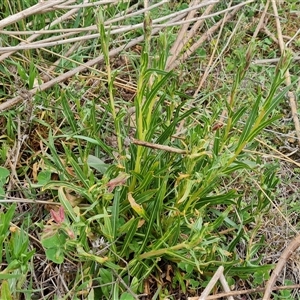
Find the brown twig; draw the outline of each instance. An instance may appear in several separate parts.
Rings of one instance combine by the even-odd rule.
[[[271,295],[271,292],[278,276],[289,258],[293,253],[300,245],[300,235],[298,235],[288,246],[282,253],[274,271],[273,271],[271,276],[267,283],[265,290],[264,297],[263,295],[263,300],[269,300]]]
[[[233,36],[235,36],[238,27],[242,16],[240,16],[237,22],[235,27],[226,42],[225,46],[224,46],[216,59],[214,59],[216,53],[218,49],[218,47],[225,23],[225,19],[227,14],[226,12],[223,19],[223,22],[220,27],[220,30],[218,35],[211,55],[203,75],[200,78],[200,82],[197,89],[194,94],[195,97],[198,94],[207,78],[210,73],[214,68],[219,60],[220,59],[230,43],[231,40]],[[232,3],[231,1],[228,5],[230,7]]]
[[[197,32],[202,25],[204,23],[205,19],[200,19],[202,20],[199,20],[194,24],[190,30],[188,30],[190,23],[184,23],[181,27],[176,40],[170,50],[170,55],[167,62],[166,67],[169,68],[169,66],[173,64],[174,61],[178,60],[184,47],[188,43],[190,39],[194,37],[196,32]],[[215,5],[216,4],[212,4],[207,7],[202,15],[203,16],[205,16],[209,14]],[[188,20],[194,17],[196,10],[194,10],[189,13],[185,19]],[[200,0],[196,0],[190,3],[190,7],[192,7],[198,4]]]
[[[298,143],[300,146],[300,124],[298,116],[296,100],[295,96],[293,92],[288,92],[287,97],[288,95],[291,110],[292,116],[294,122],[296,134],[298,139]],[[276,1],[272,0],[273,11],[275,16],[276,27],[277,29],[278,41],[280,48],[282,55],[286,49],[286,45],[284,43],[283,38],[280,21],[277,8]],[[285,74],[285,81],[287,86],[291,86],[291,77],[288,69]]]
[[[161,150],[168,152],[170,152],[180,154],[187,154],[190,153],[186,150],[184,150],[172,147],[159,144],[152,143],[135,139],[136,138],[131,138],[131,140],[133,144],[142,146],[154,149]]]
[[[55,10],[54,6],[61,3],[65,2],[65,0],[52,0],[54,1],[41,2],[22,11],[18,13],[8,17],[0,21],[0,29],[1,29],[9,25],[17,22],[29,16],[33,15],[42,11],[46,9],[53,8],[51,9]]]
[[[182,56],[180,60],[177,60],[168,66],[168,70],[171,70],[175,68],[181,63],[187,59],[193,53],[199,48],[201,44],[202,44],[211,37],[214,33],[223,23],[224,22],[226,22],[234,16],[241,8],[242,7],[237,7],[229,13],[228,14],[225,18],[225,20],[222,19],[219,21],[208,30],[190,47],[187,50]]]
[[[206,297],[206,300],[210,300],[219,299],[225,297],[232,296],[236,296],[254,293],[264,292],[265,290],[265,288],[263,286],[262,288],[258,288],[250,289],[239,291],[234,291],[222,293],[214,294],[216,295],[211,295]],[[281,290],[296,289],[300,288],[300,284],[296,284],[296,285],[283,286],[277,287],[275,287],[271,290],[276,291]],[[189,297],[188,300],[197,300],[199,299],[198,295],[197,297]]]
[[[207,285],[203,292],[202,292],[200,297],[199,297],[195,299],[202,300],[206,300],[209,294],[219,279],[222,274],[223,274],[224,268],[223,266],[220,266],[215,273]]]
[[[218,280],[219,280],[225,292],[230,293],[230,289],[228,284],[223,273],[224,269],[224,267],[222,266],[220,266],[215,273],[206,287],[199,298],[196,299],[199,300],[204,300],[208,299],[209,296],[208,296],[211,291],[215,285]],[[233,295],[229,295],[227,296],[228,300],[234,300],[232,296]],[[189,298],[187,299],[192,299],[190,298]]]

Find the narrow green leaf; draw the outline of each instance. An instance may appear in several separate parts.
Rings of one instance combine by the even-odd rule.
[[[246,106],[244,106],[235,113],[234,114],[232,117],[232,126],[235,126],[238,121],[243,117],[241,116],[244,116],[246,111],[248,107]]]
[[[275,121],[281,118],[282,117],[278,115],[273,117],[272,117],[267,120],[268,121],[263,122],[257,127],[249,134],[248,139],[249,142],[253,140],[262,130],[271,124]]]
[[[121,194],[119,189],[116,189],[114,195],[112,210],[112,216],[111,220],[112,232],[113,239],[114,241],[117,237],[117,233],[119,221],[119,215],[120,203],[121,199],[120,199]]]
[[[4,214],[4,212],[0,212],[0,236],[2,235],[6,236],[9,232],[10,222],[11,222],[15,212],[16,206],[16,204],[14,203],[10,205],[8,209]]]
[[[186,118],[198,109],[196,108],[194,108],[187,111],[181,115],[179,116],[180,109],[181,109],[184,104],[183,102],[179,107],[177,107],[173,122],[167,127],[161,135],[156,141],[156,143],[160,144],[164,144],[167,139],[173,134],[176,127],[179,123],[182,120]]]
[[[77,193],[85,198],[91,203],[95,202],[94,201],[91,194],[88,193],[85,188],[83,188],[79,186],[66,181],[51,181],[43,187],[43,190],[52,189],[58,189],[59,187],[63,187],[71,190]]]
[[[260,103],[262,98],[261,95],[259,95],[256,100],[254,106],[253,106],[250,114],[245,125],[244,126],[242,133],[237,144],[237,148],[235,149],[239,149],[242,144],[246,141],[248,140],[250,132],[251,132],[252,128],[255,123],[257,119],[259,108]]]
[[[149,242],[150,235],[153,230],[154,223],[157,218],[157,216],[160,216],[160,212],[159,208],[161,207],[161,201],[163,201],[166,189],[166,186],[167,180],[163,180],[158,192],[157,198],[154,200],[154,204],[152,207],[151,211],[149,211],[150,215],[150,217],[149,221],[146,226],[147,226],[145,235],[144,236],[142,244],[140,247],[139,251],[136,253],[138,254],[142,253],[145,250],[146,246]]]
[[[1,299],[9,300],[13,300],[12,295],[12,291],[10,291],[10,288],[7,280],[3,280],[1,285],[1,289],[0,291],[1,295]],[[8,279],[7,277],[6,279]]]
[[[167,73],[165,72],[161,73],[164,75],[160,80],[153,85],[151,86],[151,90],[149,94],[147,94],[147,98],[145,103],[143,107],[143,111],[145,111],[149,113],[152,113],[147,111],[151,102],[157,97],[159,90],[163,89],[162,88],[165,84],[170,78],[172,76],[172,72]],[[157,73],[160,70],[155,70],[153,71]]]
[[[298,80],[294,80],[292,84],[289,86],[287,86],[280,91],[277,95],[270,100],[267,99],[267,100],[263,108],[264,108],[265,112],[265,117],[268,117],[272,112],[272,111],[276,109],[280,103],[282,101],[285,99],[285,95],[290,91],[292,86],[298,82]]]
[[[120,300],[119,299],[119,284],[115,283],[113,284],[112,299]]]
[[[69,103],[71,103],[67,100],[67,96],[66,94],[62,89],[61,94],[61,100],[62,108],[63,108],[62,112],[66,118],[68,122],[68,123],[71,127],[73,133],[75,133],[78,131],[76,121],[74,115],[74,114],[71,109]]]
[[[68,162],[70,163],[74,170],[77,176],[77,178],[79,178],[81,182],[87,190],[92,184],[89,181],[89,179],[84,173],[81,167],[78,163],[78,162],[74,160],[71,153],[67,148],[68,147],[64,147],[67,157]]]
[[[68,214],[74,222],[78,222],[80,221],[80,217],[76,215],[73,208],[70,203],[70,202],[67,198],[64,191],[63,187],[59,187],[58,190],[58,196],[61,203],[64,207]]]
[[[123,243],[122,244],[122,248],[120,254],[121,258],[122,257],[126,254],[124,253],[128,254],[125,256],[128,256],[129,252],[129,247],[132,242],[132,240],[134,236],[136,233],[139,221],[140,221],[140,218],[136,218],[134,219],[130,219],[132,220],[130,228],[129,227]]]
[[[62,162],[62,161],[58,155],[54,143],[54,139],[52,133],[51,129],[49,132],[48,138],[48,142],[45,141],[51,152],[51,156],[48,157],[53,161],[55,167],[63,177],[67,177],[67,179],[71,179],[71,176],[65,171],[66,167]]]
[[[85,136],[79,135],[74,135],[73,138],[80,139],[84,140],[88,142],[99,146],[106,152],[110,154],[112,154],[112,150],[114,150],[108,146],[103,142],[99,139],[97,139]]]

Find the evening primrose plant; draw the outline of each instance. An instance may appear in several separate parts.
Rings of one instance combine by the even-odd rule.
[[[20,22],[18,30],[28,30],[28,21],[36,31],[40,29],[57,44],[46,49],[28,49],[36,43],[26,43],[27,50],[16,52],[0,66],[1,78],[9,74],[2,82],[1,97],[7,93],[17,94],[19,90],[51,83],[53,77],[67,74],[93,57],[104,58],[46,90],[39,89],[34,93],[24,93],[28,96],[17,109],[4,112],[0,120],[3,124],[0,176],[0,195],[3,201],[20,201],[20,205],[3,204],[0,214],[1,255],[0,287],[1,299],[61,298],[66,299],[138,299],[143,293],[154,299],[167,299],[179,291],[186,295],[201,293],[219,266],[224,266],[226,279],[231,286],[237,284],[236,280],[244,280],[257,286],[268,278],[273,265],[260,263],[265,240],[260,230],[273,199],[279,180],[276,175],[278,164],[257,155],[258,138],[262,131],[278,120],[277,109],[290,87],[283,88],[284,75],[293,57],[287,50],[275,68],[268,68],[268,85],[261,87],[259,83],[253,90],[245,88],[248,74],[259,67],[251,65],[259,44],[253,40],[237,50],[230,51],[228,42],[220,52],[226,54],[224,69],[230,80],[211,84],[207,76],[207,87],[203,88],[198,96],[191,96],[210,52],[219,43],[201,44],[203,55],[171,72],[168,63],[178,31],[174,26],[158,31],[158,21],[166,11],[166,17],[176,5],[181,13],[189,4],[153,3],[153,10],[137,14],[139,6],[121,2],[98,7],[73,5],[73,17],[63,15],[63,8],[49,12],[49,19],[68,17],[64,21],[49,26],[45,19],[39,21],[39,15],[27,16],[27,21]],[[74,48],[61,43],[80,27]],[[18,44],[17,38],[3,35],[3,45]],[[12,7],[7,0],[1,5],[8,18]],[[50,290],[48,279],[56,277],[57,291]],[[205,26],[217,24],[221,17],[208,18]],[[181,52],[190,50],[194,43],[192,36]],[[227,28],[224,21],[224,33],[232,32],[232,24]],[[88,33],[85,29],[92,31],[91,40],[83,40]],[[119,31],[132,26],[138,29],[125,32]],[[191,69],[194,80],[191,84],[188,78]],[[37,210],[31,215],[26,212],[33,207]],[[136,38],[140,41],[127,48]],[[13,31],[14,24],[4,28]],[[64,25],[68,29],[61,38]],[[48,77],[42,76],[49,69]],[[132,18],[126,19],[127,12]]]
[[[185,280],[192,279],[194,283],[207,280],[219,265],[224,266],[229,279],[237,275],[244,279],[254,274],[267,280],[272,265],[260,266],[258,253],[263,241],[255,243],[244,228],[252,224],[269,204],[262,193],[250,204],[243,201],[244,193],[224,184],[244,174],[245,170],[254,171],[260,166],[246,150],[255,148],[255,137],[278,117],[273,113],[289,88],[278,91],[283,79],[283,75],[290,62],[290,56],[287,52],[280,61],[274,73],[273,82],[268,93],[259,93],[253,105],[238,107],[239,88],[246,73],[254,53],[253,43],[249,46],[246,56],[242,59],[230,92],[229,101],[225,101],[227,120],[223,124],[198,107],[186,108],[184,99],[179,102],[171,102],[167,100],[176,97],[175,85],[176,75],[165,71],[167,52],[165,35],[161,35],[156,41],[156,51],[149,46],[153,41],[146,38],[146,45],[141,52],[137,90],[134,102],[135,133],[130,132],[125,116],[116,114],[113,86],[113,76],[109,77],[109,109],[117,138],[117,150],[105,145],[95,133],[84,128],[74,117],[62,95],[63,112],[69,122],[68,139],[76,142],[76,149],[71,150],[63,143],[64,162],[59,157],[55,145],[59,136],[53,136],[46,142],[51,152],[45,164],[56,170],[60,180],[50,182],[42,188],[52,191],[63,205],[65,213],[69,215],[79,243],[72,242],[70,235],[64,233],[64,242],[67,246],[68,252],[84,262],[86,268],[93,268],[95,276],[90,282],[97,282],[94,293],[110,299],[116,299],[126,292],[128,299],[134,299],[133,294],[143,293],[143,282],[152,275],[158,276],[165,265],[171,265],[174,273],[173,284],[179,284],[182,290],[186,292]],[[97,146],[102,153],[115,153],[115,162],[106,164],[99,158],[102,169],[95,171],[89,158]],[[275,168],[268,168],[262,173],[260,183],[266,192],[275,188],[277,182],[274,176]],[[104,34],[101,15],[99,22],[102,49],[105,57],[109,75],[111,67],[107,55],[110,38]],[[106,246],[105,255],[96,255],[97,251],[91,245],[93,241],[102,238]],[[243,257],[237,251],[238,245],[247,243],[249,247]],[[177,128],[182,121],[185,125],[184,133],[177,135]],[[246,120],[241,130],[235,129],[240,120]],[[78,200],[73,206],[68,203],[73,196]],[[181,155],[173,149],[183,150]],[[130,140],[127,147],[124,140]]]

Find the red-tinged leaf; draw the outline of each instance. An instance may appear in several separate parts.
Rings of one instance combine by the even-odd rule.
[[[58,224],[64,223],[63,222],[65,218],[64,211],[64,209],[61,205],[58,211],[54,211],[52,208],[50,211],[51,216],[54,221]]]
[[[115,187],[125,185],[127,180],[129,177],[129,175],[125,173],[122,172],[115,178],[111,180],[107,183],[108,191],[108,192],[112,192],[113,191]]]

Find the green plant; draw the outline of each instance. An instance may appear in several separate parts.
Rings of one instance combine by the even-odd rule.
[[[228,276],[248,277],[253,273],[267,278],[271,266],[260,266],[258,253],[264,241],[255,243],[244,229],[254,220],[253,210],[259,215],[268,204],[262,194],[258,194],[258,202],[249,204],[242,201],[243,194],[226,187],[223,183],[246,170],[256,169],[258,165],[244,150],[255,148],[254,138],[266,127],[279,117],[272,114],[280,102],[287,89],[275,94],[283,79],[282,75],[289,64],[289,56],[283,57],[274,74],[274,80],[266,97],[259,93],[253,106],[236,108],[239,87],[245,75],[254,52],[252,43],[245,57],[240,57],[240,65],[230,93],[230,101],[226,103],[228,114],[227,124],[222,128],[214,125],[215,121],[203,112],[197,117],[196,108],[186,110],[183,103],[170,102],[165,108],[165,100],[174,98],[174,90],[167,87],[175,75],[164,71],[167,54],[166,40],[163,35],[157,40],[159,57],[150,58],[150,39],[142,52],[135,104],[136,139],[162,146],[161,150],[155,150],[132,142],[127,150],[124,146],[124,140],[121,136],[121,120],[125,120],[125,116],[113,113],[115,104],[112,88],[109,89],[110,107],[118,138],[119,160],[102,173],[102,179],[97,179],[91,170],[87,158],[96,143],[105,151],[109,149],[93,137],[87,137],[88,131],[79,129],[83,127],[75,120],[62,96],[64,111],[70,125],[69,136],[77,141],[77,155],[63,144],[66,159],[63,163],[56,152],[54,137],[50,136],[48,145],[51,152],[46,163],[59,174],[60,180],[46,184],[43,189],[58,189],[58,196],[71,220],[70,226],[80,242],[76,247],[70,239],[70,234],[60,225],[51,238],[51,243],[70,245],[75,256],[83,258],[88,265],[93,261],[101,264],[94,268],[100,284],[104,286],[99,293],[107,298],[118,297],[130,287],[130,291],[142,292],[142,282],[151,274],[158,274],[165,263],[171,263],[177,275],[175,282],[181,283],[188,279],[201,280],[198,276],[208,278],[219,265],[224,265]],[[105,258],[89,254],[91,236],[103,236],[109,247]],[[44,239],[44,245],[52,254],[47,256],[55,261],[58,252],[59,262],[63,262],[64,252],[70,253],[68,246],[48,247],[49,240]],[[275,185],[274,170],[270,169],[260,183],[266,191]],[[78,206],[71,207],[65,194],[76,193],[78,201],[88,202],[90,207],[83,209]],[[177,126],[183,119],[186,123],[186,131],[180,140],[173,138]],[[236,247],[251,240],[250,246],[243,261],[236,251]],[[185,149],[187,155],[179,155],[162,149],[164,145]],[[103,51],[107,51],[107,39],[101,26]],[[240,133],[236,128],[239,121],[246,117],[246,122]],[[59,231],[64,242],[53,243],[53,237],[57,240]],[[199,121],[194,125],[193,114]],[[228,230],[231,234],[219,234]],[[74,172],[65,172],[70,167]],[[126,261],[126,268],[120,267]],[[121,285],[117,278],[122,278]],[[83,148],[82,140],[86,142]]]
[[[1,167],[0,168],[0,198],[4,198],[5,194],[4,185],[6,184],[7,178],[8,177],[10,173],[8,169]]]
[[[0,253],[0,262],[5,263],[5,267],[2,268],[0,273],[1,285],[0,289],[1,299],[16,299],[20,294],[19,290],[21,290],[29,272],[29,263],[33,256],[36,250],[29,250],[29,239],[24,228],[18,228],[15,226],[11,226],[11,222],[15,213],[16,205],[11,205],[6,212],[0,212],[0,248],[2,249]]]
[[[6,23],[9,16],[29,7],[29,2],[10,3],[6,0],[0,6],[0,26],[2,30],[0,57],[0,104],[21,105],[1,114],[1,143],[0,194],[4,202],[20,201],[20,212],[4,207],[2,239],[5,249],[2,253],[3,268],[8,266],[1,285],[1,297],[6,299],[22,297],[31,300],[36,292],[40,298],[58,299],[62,295],[44,294],[49,290],[42,276],[30,276],[37,266],[36,259],[41,256],[49,266],[44,270],[61,270],[59,277],[55,271],[49,276],[53,281],[64,279],[64,299],[136,299],[138,294],[150,291],[152,299],[165,299],[176,293],[195,294],[205,288],[219,265],[224,266],[227,281],[232,285],[241,280],[254,287],[268,279],[272,264],[262,264],[262,254],[267,243],[261,230],[270,214],[270,201],[279,196],[277,171],[280,166],[256,151],[265,151],[257,138],[264,129],[280,123],[278,111],[283,111],[281,101],[290,87],[282,88],[284,74],[289,65],[290,54],[285,52],[276,68],[251,64],[254,57],[274,56],[278,53],[270,37],[263,36],[249,42],[249,34],[257,25],[255,21],[262,4],[258,3],[230,12],[227,3],[214,4],[181,15],[189,5],[183,1],[150,3],[150,10],[141,12],[139,3],[131,1],[106,4],[98,9],[99,2],[79,4],[67,8],[63,5],[49,7],[32,15],[32,10],[17,14],[21,18],[15,23]],[[196,18],[203,12],[215,14],[220,9],[227,10],[228,21],[221,14],[187,24],[192,12]],[[14,218],[23,222],[20,231],[9,227]],[[16,52],[1,51],[14,45],[23,46]],[[174,59],[179,69],[171,71],[170,59]],[[191,97],[198,85],[201,90],[197,97]],[[41,242],[28,240],[28,232]],[[289,214],[298,211],[291,202]],[[293,69],[295,81],[298,73],[296,63]],[[35,256],[30,251],[35,248],[39,255]],[[23,45],[18,40],[28,39]],[[263,137],[271,142],[266,132]],[[182,23],[182,32],[176,25]],[[45,2],[36,6],[50,5]]]

